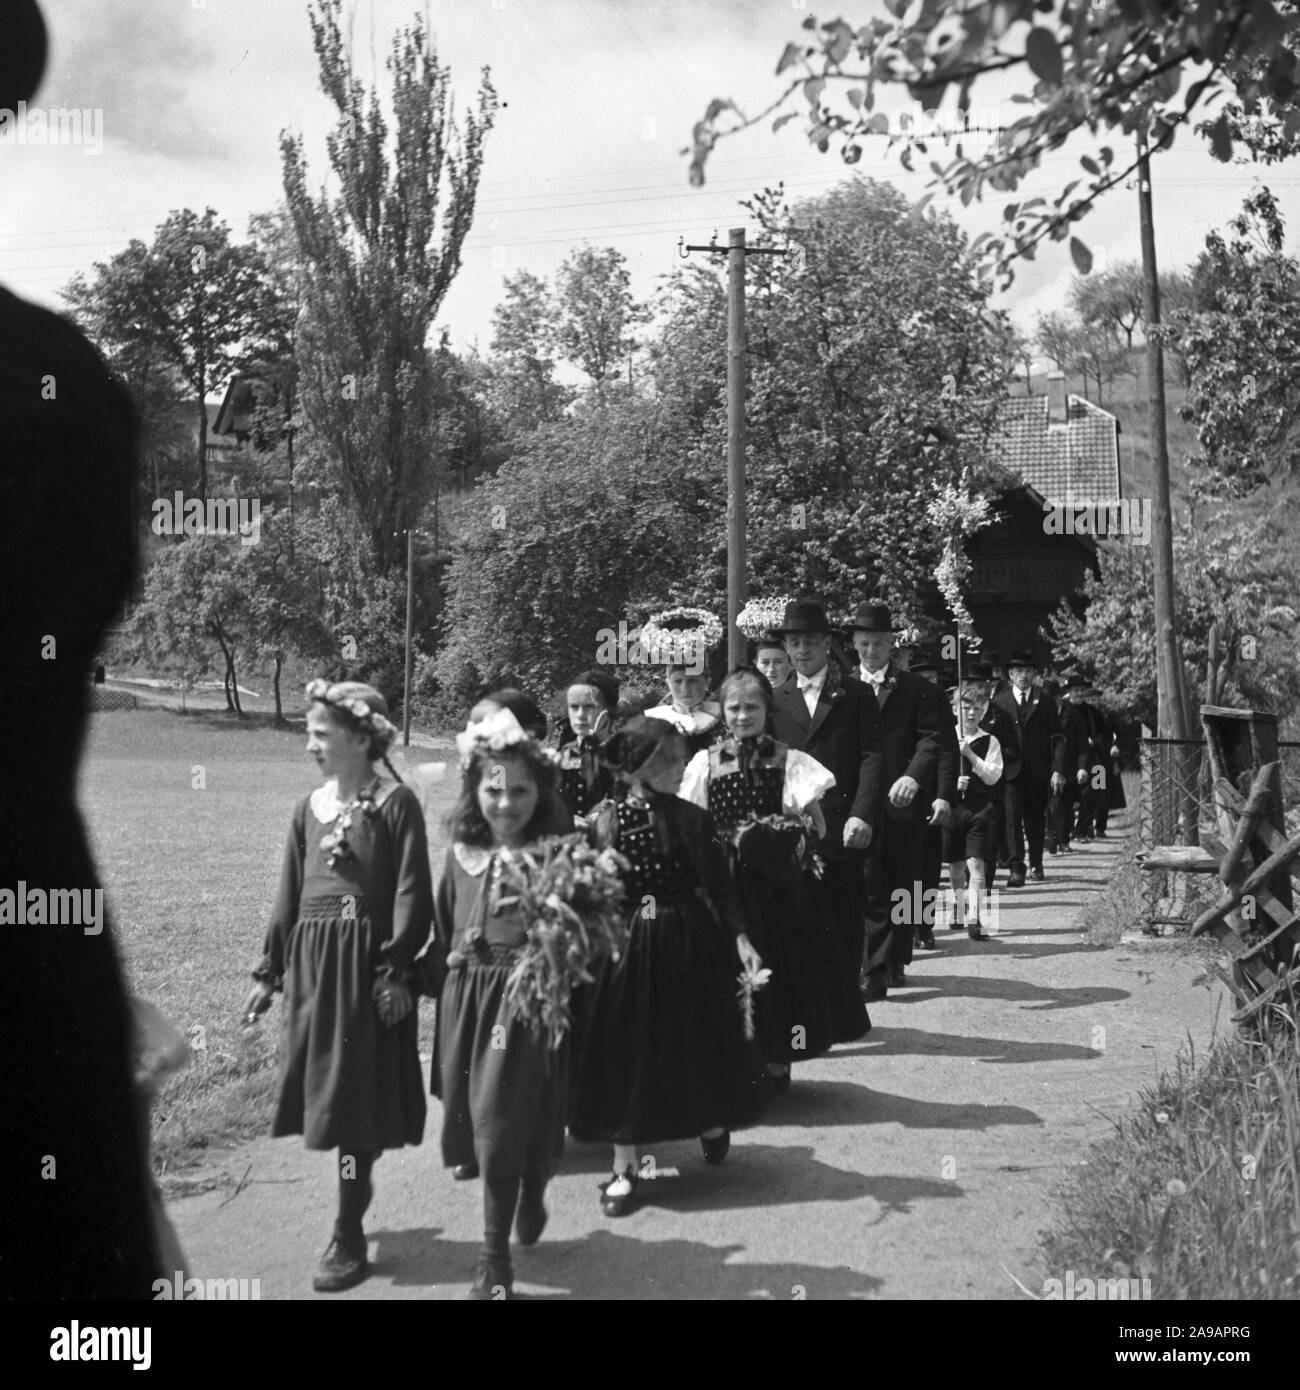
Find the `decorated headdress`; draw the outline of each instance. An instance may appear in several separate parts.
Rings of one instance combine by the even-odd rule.
[[[709,650],[723,638],[723,626],[716,617],[702,608],[690,607],[677,607],[652,615],[641,629],[639,639],[645,662],[654,665],[703,666]]]
[[[355,726],[370,737],[372,757],[378,757],[387,752],[396,736],[396,729],[388,718],[388,707],[384,696],[371,685],[354,681],[331,683],[323,679],[314,679],[305,688],[306,699],[311,703],[319,702],[341,713]]]
[[[501,707],[482,719],[471,723],[455,737],[462,770],[469,768],[475,755],[484,752],[502,753],[514,750],[553,762],[555,757],[552,751],[542,748],[537,739],[530,735],[509,708]]]
[[[773,631],[782,623],[791,600],[787,595],[763,599],[750,599],[740,611],[737,617],[737,626],[750,641],[755,642],[771,639]]]

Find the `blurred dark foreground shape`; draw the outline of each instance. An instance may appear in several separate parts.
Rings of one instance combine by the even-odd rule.
[[[0,892],[91,890],[99,886],[76,800],[76,779],[85,728],[90,671],[104,633],[130,592],[134,563],[135,436],[130,403],[83,336],[63,319],[0,291],[0,770],[5,822],[0,837]],[[111,926],[96,931],[77,925],[0,924],[4,984],[0,1005],[0,1298],[150,1298],[157,1270],[149,1198],[144,1115],[132,1085],[131,1018]],[[26,0],[0,0],[0,109],[33,97],[44,62],[44,33],[37,8]]]

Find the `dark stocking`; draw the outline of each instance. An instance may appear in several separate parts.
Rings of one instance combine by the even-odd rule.
[[[484,1178],[484,1258],[495,1265],[509,1265],[509,1241],[520,1190],[520,1178]]]
[[[339,1148],[339,1196],[338,1227],[343,1230],[357,1232],[361,1230],[363,1217],[371,1198],[371,1177],[373,1166],[382,1151],[349,1151]]]

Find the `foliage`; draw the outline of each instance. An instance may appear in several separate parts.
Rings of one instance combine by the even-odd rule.
[[[557,307],[547,282],[525,270],[503,280],[504,297],[493,312],[492,379],[497,398],[497,408],[513,429],[528,431],[559,418],[571,397],[571,391],[555,379],[559,331]]]
[[[786,44],[775,69],[787,85],[760,114],[746,118],[731,98],[714,98],[691,134],[691,182],[703,183],[705,162],[717,141],[781,111],[773,127],[798,118],[797,101],[807,103],[806,138],[823,152],[835,141],[847,163],[858,162],[868,139],[884,136],[909,170],[914,156],[937,154],[925,128],[904,128],[877,104],[883,90],[900,86],[926,112],[937,111],[951,88],[956,107],[944,117],[958,141],[950,161],[930,160],[932,190],[946,189],[967,205],[986,191],[1010,193],[1075,132],[1112,131],[1127,140],[1147,128],[1152,151],[1170,148],[1179,128],[1217,108],[1201,128],[1217,158],[1229,160],[1242,123],[1263,113],[1281,121],[1284,145],[1300,134],[1300,61],[1293,50],[1300,18],[1294,5],[1261,0],[1224,0],[1219,4],[1110,0],[978,0],[959,8],[942,0],[886,0],[887,13],[855,26],[840,17],[820,25],[813,14],[803,20],[804,35]],[[975,248],[1009,285],[1016,258],[1031,259],[1044,239],[1064,240],[1101,194],[1129,179],[1138,164],[1106,145],[1080,158],[1082,176],[1069,181],[1054,199],[1030,198],[1006,206],[1004,231],[978,238]],[[976,82],[1005,71],[1025,79],[1011,99],[1024,113],[998,122],[992,137],[963,133]],[[1092,255],[1077,238],[1070,239],[1075,263],[1086,274]]]
[[[555,340],[566,358],[590,378],[597,393],[603,393],[611,376],[616,375],[635,347],[632,330],[647,320],[649,312],[633,299],[625,257],[614,248],[581,247],[570,254],[557,273],[555,297],[559,318]]]
[[[376,92],[368,94],[356,75],[340,29],[341,0],[316,0],[310,14],[322,88],[338,111],[338,124],[326,143],[340,190],[337,198],[309,194],[302,140],[285,132],[281,138],[284,188],[301,256],[305,309],[298,354],[305,420],[331,456],[334,479],[360,520],[375,574],[384,575],[401,560],[405,530],[414,524],[436,485],[433,370],[425,340],[459,266],[461,249],[472,219],[486,136],[493,124],[498,101],[484,70],[475,109],[466,116],[463,131],[451,114],[451,72],[438,63],[420,17],[395,36],[386,64],[392,78],[393,142]]]
[[[1182,418],[1196,423],[1200,453],[1190,462],[1201,471],[1195,487],[1200,496],[1239,496],[1270,481],[1300,470],[1300,444],[1296,423],[1300,409],[1300,264],[1283,252],[1284,224],[1272,192],[1261,188],[1247,199],[1242,211],[1231,223],[1231,236],[1211,231],[1192,275],[1192,305],[1171,315],[1163,334],[1187,364],[1190,387]]]
[[[1036,328],[1038,342],[1061,371],[1077,374],[1083,378],[1083,394],[1089,394],[1089,380],[1096,382],[1096,398],[1099,403],[1103,400],[1105,387],[1113,384],[1116,376],[1132,371],[1128,354],[1112,321],[1105,319],[1082,321],[1060,312],[1039,315]]]
[[[207,396],[229,378],[244,354],[261,352],[273,354],[282,348],[289,328],[286,305],[278,294],[262,254],[255,246],[232,243],[228,228],[210,207],[201,217],[189,209],[173,212],[156,230],[151,246],[135,238],[107,263],[97,263],[93,280],[77,274],[62,294],[73,315],[128,384],[140,390],[137,401],[152,430],[163,430],[170,403],[166,377],[187,387],[197,415],[199,496],[206,497]]]
[[[1295,597],[1300,591],[1300,556],[1294,544],[1293,518],[1300,492],[1293,486],[1283,490],[1266,489],[1242,502],[1215,503],[1204,518],[1192,518],[1176,530],[1174,548],[1177,614],[1190,689],[1204,690],[1210,626],[1217,622],[1231,660],[1224,702],[1273,711],[1284,719],[1300,710],[1300,654]],[[1102,542],[1101,580],[1089,575],[1085,581],[1086,614],[1080,619],[1064,605],[1049,619],[1049,635],[1058,662],[1076,665],[1096,680],[1111,707],[1132,714],[1155,728],[1155,653],[1150,550],[1144,546]]]

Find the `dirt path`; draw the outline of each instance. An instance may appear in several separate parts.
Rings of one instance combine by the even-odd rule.
[[[515,1252],[516,1286],[527,1295],[556,1298],[1021,1298],[1003,1267],[1036,1290],[1047,1275],[1037,1251],[1037,1233],[1052,1217],[1051,1191],[1190,1037],[1200,1051],[1227,1022],[1222,990],[1192,987],[1199,964],[1164,944],[1092,948],[1078,928],[1079,909],[1113,870],[1120,847],[1114,838],[1048,862],[1048,882],[1002,893],[999,938],[983,944],[940,931],[942,955],[919,958],[909,974],[915,984],[873,1008],[869,1038],[798,1068],[790,1095],[773,1102],[762,1126],[737,1135],[726,1164],[708,1169],[693,1142],[658,1146],[646,1202],[628,1218],[611,1222],[598,1212],[596,1183],[608,1172],[610,1156],[602,1147],[571,1147],[550,1192],[551,1222],[539,1247]],[[309,1280],[332,1225],[334,1186],[330,1155],[305,1153],[297,1140],[262,1140],[226,1153],[220,1167],[246,1186],[173,1201],[170,1208],[195,1276],[259,1279],[262,1298],[313,1298]],[[454,1182],[439,1160],[439,1104],[431,1099],[425,1143],[381,1159],[367,1229],[374,1272],[364,1284],[337,1299],[460,1298],[469,1280],[482,1231],[479,1184]]]

